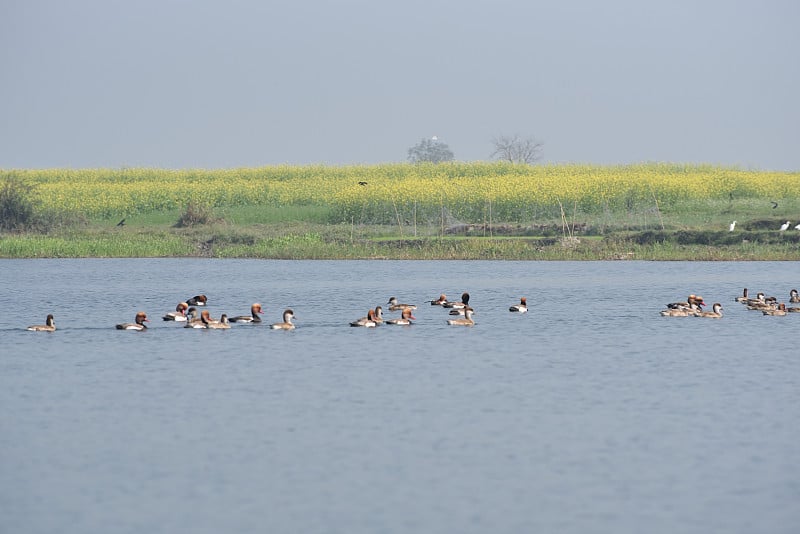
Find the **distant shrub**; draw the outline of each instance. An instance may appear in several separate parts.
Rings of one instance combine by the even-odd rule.
[[[189,227],[208,224],[214,221],[213,209],[209,205],[194,201],[189,201],[186,206],[175,225],[177,228]]]
[[[0,230],[9,231],[18,231],[30,229],[36,225],[36,203],[31,186],[20,179],[16,175],[10,174],[5,179],[0,189]]]

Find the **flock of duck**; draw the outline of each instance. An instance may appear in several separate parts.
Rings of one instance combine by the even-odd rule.
[[[720,303],[714,303],[711,310],[703,310],[702,308],[705,304],[703,297],[691,293],[686,301],[669,303],[666,309],[660,311],[661,316],[676,317],[685,317],[690,316],[712,318],[721,318],[723,308]],[[764,292],[759,292],[755,298],[748,297],[748,289],[744,288],[741,296],[735,298],[734,301],[745,305],[748,310],[761,311],[763,315],[774,316],[784,316],[788,313],[795,312],[800,312],[800,307],[788,307],[782,302],[778,303],[778,299],[773,296],[765,296]],[[800,303],[800,293],[795,289],[791,289],[789,295],[789,303]]]
[[[207,329],[230,329],[232,323],[261,323],[263,310],[261,303],[252,303],[250,314],[230,317],[223,313],[219,319],[213,319],[207,309],[198,312],[198,308],[206,307],[209,299],[204,295],[198,295],[178,304],[173,312],[169,312],[162,316],[162,320],[184,323],[184,328]],[[387,310],[391,312],[400,312],[400,317],[388,319],[384,318],[382,305],[368,310],[367,315],[348,323],[353,327],[375,327],[383,324],[398,325],[412,325],[416,318],[413,313],[418,307],[413,304],[400,303],[396,297],[391,297],[387,303]],[[666,309],[660,311],[660,316],[675,317],[687,317],[722,318],[723,312],[722,304],[717,302],[712,305],[711,310],[704,310],[705,302],[702,296],[691,294],[686,301],[668,303]],[[470,305],[470,295],[465,291],[459,301],[449,301],[444,293],[436,299],[430,301],[430,305],[448,309],[450,318],[446,321],[448,325],[461,326],[471,326],[475,324],[473,317],[474,310]],[[746,306],[748,310],[761,311],[764,315],[782,316],[792,312],[800,312],[800,306],[788,307],[773,296],[767,297],[763,292],[759,292],[754,299],[748,296],[748,288],[744,288],[742,295],[733,300]],[[145,312],[141,311],[136,314],[133,322],[116,323],[116,330],[146,330],[149,319]],[[294,321],[295,317],[293,309],[285,309],[282,322],[272,323],[269,328],[280,330],[291,330],[295,328]],[[54,332],[56,328],[53,314],[48,314],[45,324],[28,326],[26,330],[35,331]],[[520,297],[520,302],[509,307],[511,313],[524,313],[528,311],[526,297]],[[789,303],[800,303],[800,294],[795,288],[789,292]]]
[[[162,320],[183,323],[185,328],[208,329],[230,329],[232,323],[261,323],[262,305],[256,302],[251,305],[250,314],[230,317],[223,313],[219,319],[212,318],[208,309],[198,312],[198,308],[204,308],[208,303],[207,295],[198,295],[177,304],[174,312],[167,313],[162,316]],[[400,318],[384,319],[382,305],[368,311],[366,316],[348,323],[354,327],[375,327],[382,324],[411,325],[416,318],[413,313],[417,305],[400,303],[396,297],[391,297],[387,303],[387,310],[393,312],[400,312]],[[454,317],[447,320],[448,325],[469,326],[474,325],[473,315],[474,309],[469,305],[470,295],[464,292],[460,301],[449,301],[444,293],[437,299],[429,301],[431,305],[449,309],[449,315]],[[133,322],[116,323],[116,329],[141,331],[147,329],[148,315],[141,311],[136,314]],[[283,313],[283,321],[269,325],[272,329],[283,330],[291,330],[295,328],[293,321],[296,318],[292,309],[286,309]],[[56,328],[53,314],[48,314],[45,324],[28,326],[26,330],[35,331],[54,332]],[[522,297],[519,304],[509,306],[509,311],[515,313],[527,313],[526,297]]]

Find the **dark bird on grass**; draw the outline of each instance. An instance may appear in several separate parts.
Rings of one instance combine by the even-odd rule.
[[[772,209],[776,209],[778,207],[778,203],[774,201],[770,201],[772,205]]]
[[[117,227],[121,227],[125,225],[125,223],[126,219],[124,218],[116,224]]]
[[[368,182],[364,181],[360,181],[359,180],[358,185],[363,186],[369,185],[368,184]]]

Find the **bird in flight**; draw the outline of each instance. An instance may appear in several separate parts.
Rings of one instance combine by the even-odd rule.
[[[772,205],[772,209],[776,209],[778,207],[778,203],[774,201],[770,201]]]

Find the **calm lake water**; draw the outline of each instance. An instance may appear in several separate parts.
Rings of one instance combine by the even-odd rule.
[[[798,263],[497,262],[299,261],[134,259],[130,260],[0,260],[0,498],[0,532],[17,533],[403,533],[407,532],[500,533],[795,533],[800,531],[800,314],[769,318],[732,301],[746,287],[788,300],[789,289],[800,286]],[[266,324],[280,320],[283,308],[294,308],[298,326],[294,332],[274,331],[260,325],[235,325],[228,331],[189,330],[159,319],[179,302],[200,292],[208,295],[211,315],[248,313],[251,302],[264,304]],[[393,296],[419,305],[412,327],[350,328],[347,324]],[[724,305],[724,319],[662,318],[657,311],[692,292]],[[454,299],[469,290],[477,324],[471,328],[447,326],[447,311],[425,303],[443,292]],[[114,324],[131,320],[140,309],[152,318],[147,332],[116,331]],[[42,323],[53,312],[59,330],[53,334],[26,332],[24,326]],[[512,316],[506,308],[526,295],[531,311]]]

